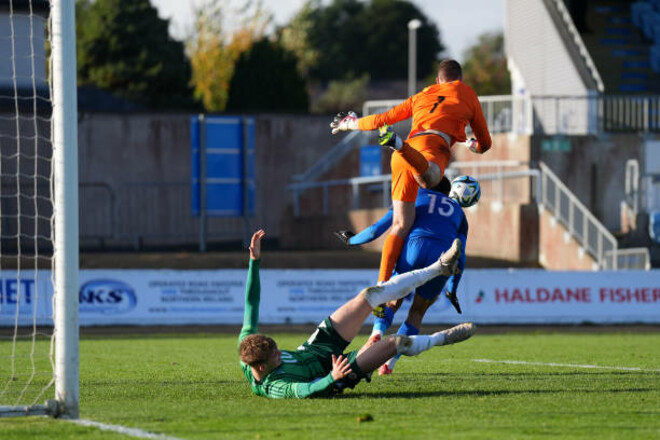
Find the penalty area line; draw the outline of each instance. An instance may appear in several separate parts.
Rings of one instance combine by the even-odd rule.
[[[502,364],[523,365],[538,366],[561,367],[573,368],[594,369],[601,369],[625,371],[648,372],[660,372],[660,369],[646,369],[634,367],[606,366],[583,364],[572,364],[554,363],[534,362],[511,360],[502,360],[480,359],[472,359],[473,362],[486,363],[497,363]]]
[[[169,440],[183,440],[183,439],[175,437],[154,433],[135,428],[131,428],[119,425],[114,425],[106,424],[90,420],[80,419],[68,420],[68,421],[81,426],[90,427],[94,427],[104,431],[110,431],[129,436],[146,439]]]

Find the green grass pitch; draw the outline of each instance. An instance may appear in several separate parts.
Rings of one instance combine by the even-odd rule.
[[[402,358],[392,376],[374,377],[372,383],[365,383],[337,398],[277,401],[253,396],[238,366],[235,336],[226,334],[173,335],[169,334],[83,337],[81,341],[81,418],[109,424],[125,426],[180,439],[369,439],[449,439],[660,439],[660,332],[635,334],[624,329],[618,333],[526,333],[480,334],[459,345],[438,348],[414,358]],[[43,417],[0,419],[1,439],[126,439],[130,436]],[[274,334],[281,348],[294,348],[307,338],[307,334]],[[638,368],[633,370],[548,365],[567,364]],[[527,364],[483,363],[477,359],[523,361]],[[6,377],[8,361],[4,358],[0,367],[0,377]],[[357,422],[362,415],[370,415],[374,421]],[[3,354],[10,342],[0,342]],[[361,335],[352,347],[366,339]]]

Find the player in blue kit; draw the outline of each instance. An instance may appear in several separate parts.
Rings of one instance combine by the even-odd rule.
[[[474,205],[480,197],[480,186],[474,178],[467,176],[460,176],[451,183],[446,177],[435,187],[429,190],[420,188],[416,201],[416,219],[404,245],[403,250],[394,271],[399,274],[427,266],[429,262],[436,261],[443,250],[457,238],[466,243],[468,231],[468,223],[462,208]],[[440,276],[417,288],[406,320],[396,334],[409,336],[418,334],[426,310],[436,301],[444,286],[448,298],[459,314],[461,311],[456,292],[465,263],[464,252],[458,262],[459,272],[449,277]],[[356,235],[348,231],[339,231],[335,233],[346,245],[353,246],[367,243],[379,237],[389,228],[392,222],[392,209],[377,222]],[[381,340],[384,334],[391,325],[394,315],[401,305],[402,299],[388,303],[377,308],[378,313],[367,345]],[[379,369],[379,374],[391,374],[399,356],[395,356]]]

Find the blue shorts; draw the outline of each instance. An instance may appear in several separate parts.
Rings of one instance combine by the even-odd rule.
[[[409,237],[405,243],[401,254],[396,266],[396,273],[403,273],[426,267],[437,261],[440,256],[450,245],[445,245],[444,241],[434,239],[426,237]],[[448,278],[444,276],[440,276],[431,280],[416,289],[415,293],[423,298],[427,300],[434,300],[441,292]]]

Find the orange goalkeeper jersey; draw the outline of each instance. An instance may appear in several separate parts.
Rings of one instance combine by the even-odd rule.
[[[452,142],[462,142],[466,140],[465,127],[469,123],[479,144],[478,150],[482,152],[488,150],[491,145],[491,139],[481,106],[475,91],[469,86],[458,80],[426,87],[423,91],[410,97],[402,103],[383,113],[371,115],[359,119],[358,126],[360,130],[374,130],[385,124],[391,125],[408,118],[412,117],[412,127],[409,137],[426,130],[438,130],[451,136]]]

